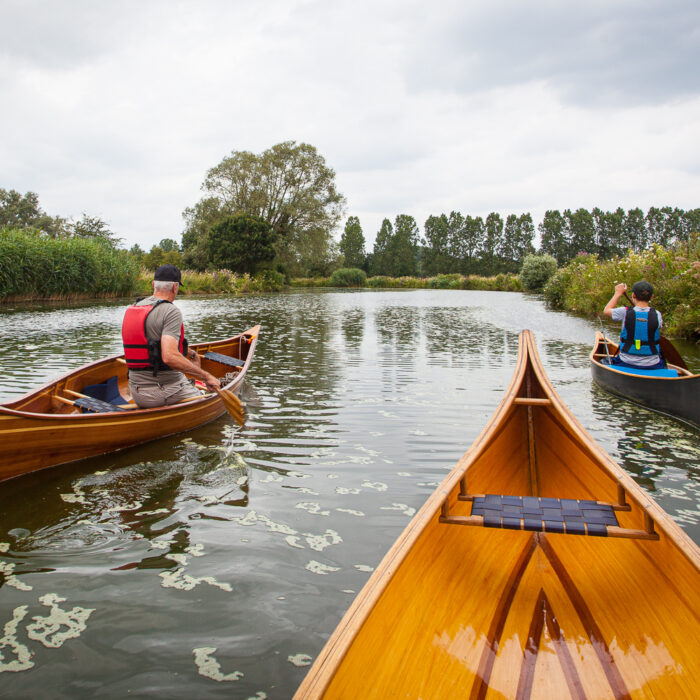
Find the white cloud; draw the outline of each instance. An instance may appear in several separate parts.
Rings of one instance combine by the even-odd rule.
[[[696,136],[700,114],[700,91],[697,71],[699,14],[691,2],[605,3],[590,0],[576,5],[546,2],[366,2],[279,1],[262,4],[208,0],[201,2],[36,2],[4,0],[1,12],[0,86],[4,102],[0,115],[0,187],[36,191],[48,213],[79,217],[83,211],[104,218],[125,241],[148,247],[165,237],[180,238],[182,210],[197,201],[206,171],[233,150],[260,151],[287,138],[312,143],[336,171],[339,187],[348,199],[348,214],[358,215],[370,243],[384,218],[412,213],[421,225],[427,216],[454,209],[474,215],[530,211],[537,222],[547,208],[672,205],[687,208],[698,206],[700,163]]]

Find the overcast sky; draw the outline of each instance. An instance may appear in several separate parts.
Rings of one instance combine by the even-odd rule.
[[[166,236],[180,241],[183,209],[199,200],[206,171],[235,149],[259,152],[285,139],[313,144],[336,172],[338,189],[347,197],[347,215],[358,215],[370,248],[383,218],[412,214],[421,226],[429,215],[455,210],[474,215],[531,212],[537,224],[547,208],[676,206],[686,209],[700,207],[700,5],[699,0],[456,0],[372,0],[245,0],[0,0],[0,188],[36,192],[46,213],[78,218],[84,212],[104,219],[127,243],[149,248]]]

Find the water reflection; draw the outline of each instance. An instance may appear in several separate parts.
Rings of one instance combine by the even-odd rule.
[[[411,517],[478,434],[497,405],[514,369],[519,329],[532,327],[551,381],[586,429],[696,540],[700,540],[700,497],[697,432],[602,392],[592,385],[587,359],[596,324],[546,311],[540,300],[522,295],[444,290],[384,292],[302,292],[258,297],[178,300],[192,341],[228,336],[261,322],[264,328],[243,393],[248,418],[240,430],[225,417],[193,431],[111,455],[23,477],[0,487],[0,626],[27,606],[14,638],[34,655],[32,669],[1,675],[8,698],[38,697],[48,683],[70,698],[156,694],[179,698],[253,697],[288,698],[354,596]],[[6,400],[83,363],[117,350],[124,302],[88,306],[0,312],[0,400]],[[64,608],[94,609],[77,635],[53,650],[26,637],[27,622],[44,610],[39,598],[50,593],[65,598]]]

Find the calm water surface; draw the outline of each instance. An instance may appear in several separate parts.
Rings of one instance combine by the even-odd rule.
[[[592,384],[587,357],[597,324],[546,310],[540,299],[512,293],[414,290],[408,291],[303,292],[267,296],[179,301],[191,340],[218,339],[262,322],[259,346],[243,391],[248,418],[241,430],[224,417],[197,430],[118,453],[30,475],[0,485],[0,698],[289,698],[348,606],[402,529],[486,424],[514,370],[519,330],[532,329],[546,370],[565,402],[590,433],[674,518],[696,542],[700,542],[699,432],[602,392]],[[119,331],[124,305],[113,303],[75,307],[0,309],[0,401],[6,401],[88,361],[120,351]],[[691,346],[680,346],[691,368],[700,370],[700,354]]]

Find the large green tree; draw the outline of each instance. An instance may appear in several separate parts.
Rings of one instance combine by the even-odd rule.
[[[312,145],[288,141],[275,145],[259,154],[246,151],[234,151],[217,165],[208,171],[202,186],[205,196],[198,204],[185,210],[186,229],[183,235],[183,246],[187,259],[201,266],[202,252],[208,247],[205,240],[213,224],[227,216],[244,214],[266,220],[277,237],[277,254],[280,261],[294,273],[302,274],[319,265],[318,256],[322,255],[329,259],[333,256],[332,235],[343,213],[345,200],[335,186],[335,173]]]
[[[227,217],[213,226],[209,232],[207,244],[207,250],[211,263],[217,267],[243,273],[255,273],[261,263],[272,261],[275,255],[274,243],[277,235],[273,230],[269,222],[261,217],[242,214]]]
[[[363,268],[365,263],[366,254],[365,249],[365,240],[359,218],[355,216],[350,216],[345,225],[343,233],[340,240],[339,249],[344,258],[344,266],[348,268]]]

